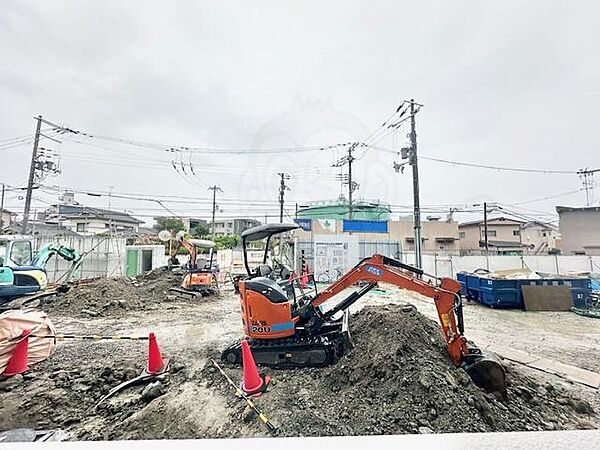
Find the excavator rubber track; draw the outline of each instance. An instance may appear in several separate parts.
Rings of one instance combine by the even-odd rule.
[[[321,333],[313,335],[299,331],[295,337],[269,340],[247,339],[256,363],[263,366],[279,368],[323,367],[334,364],[352,347],[350,335],[346,325],[342,321],[325,325]],[[223,362],[231,364],[238,365],[242,364],[241,343],[235,343],[222,352],[221,358]]]

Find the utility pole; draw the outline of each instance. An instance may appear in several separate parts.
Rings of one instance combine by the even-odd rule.
[[[355,159],[352,154],[359,145],[365,146],[364,142],[360,144],[356,142],[350,144],[348,148],[348,155],[342,158],[335,163],[334,163],[332,167],[341,167],[346,164],[348,164],[348,176],[346,182],[344,177],[342,173],[340,176],[343,185],[347,182],[348,186],[349,219],[352,219],[353,215],[353,192],[358,189],[359,185],[358,183],[352,181],[352,163]]]
[[[415,116],[423,105],[415,102],[413,98],[409,101],[404,101],[403,103],[410,103],[411,130],[409,134],[410,140],[410,147],[401,148],[401,155],[402,159],[408,159],[408,164],[412,165],[413,179],[413,184],[414,234],[415,266],[422,269],[422,248],[420,210],[419,187],[418,169],[417,148],[417,140]],[[398,164],[395,161],[393,166],[396,171],[403,172],[405,163]]]
[[[3,221],[4,203],[5,189],[5,185],[3,182],[2,186],[2,190],[0,204],[0,234],[2,234],[3,226],[4,226]]]
[[[600,169],[591,169],[585,168],[587,169],[581,169],[576,173],[579,174],[582,181],[583,187],[586,193],[586,206],[592,206],[591,204],[593,200],[593,192],[594,184],[593,176],[595,172],[600,172]]]
[[[39,141],[41,129],[42,118],[41,114],[36,118],[37,122],[34,143],[32,154],[26,197],[25,204],[22,227],[22,234],[27,234],[27,230],[29,218],[31,204],[32,190],[34,181],[36,166]]]
[[[215,232],[215,222],[216,202],[216,194],[217,190],[223,192],[221,188],[216,185],[214,185],[208,188],[208,189],[213,191],[212,215],[211,232],[211,234],[214,238]]]
[[[289,190],[289,186],[286,186],[285,181],[286,179],[290,179],[290,175],[283,173],[278,173],[281,179],[280,182],[279,196],[280,210],[280,223],[283,223],[284,201],[284,196],[285,190]]]
[[[109,275],[109,254],[110,256],[109,247],[111,243],[114,247],[113,234],[113,225],[112,214],[110,213],[111,209],[111,202],[112,192],[115,186],[109,186],[108,199],[109,223],[109,241],[106,246],[105,258],[106,258],[105,272],[105,276],[108,277]],[[118,243],[117,246],[118,249]],[[59,208],[60,210],[60,205]]]
[[[352,220],[353,214],[353,201],[352,196],[354,189],[352,178],[352,163],[354,159],[352,153],[355,149],[358,144],[354,142],[348,149],[348,175],[349,197],[349,219]]]
[[[403,101],[398,110],[408,103],[410,106],[411,130],[409,134],[410,142],[410,147],[401,148],[401,158],[409,161],[402,163],[398,163],[394,162],[393,167],[396,172],[403,172],[405,164],[409,163],[412,167],[413,179],[413,205],[414,215],[413,219],[414,225],[414,236],[415,266],[422,269],[422,247],[420,211],[419,186],[417,148],[417,140],[415,116],[423,105],[415,102],[414,99]]]
[[[298,204],[296,201],[295,206],[295,219],[299,218],[298,217]]]
[[[421,234],[420,211],[419,187],[417,154],[417,140],[415,118],[415,104],[414,99],[410,99],[411,125],[411,130],[410,134],[411,146],[411,153],[410,164],[412,165],[413,173],[413,185],[414,207],[414,229],[415,251],[415,263],[418,268],[422,268],[422,245]]]
[[[487,210],[487,202],[484,202],[483,207],[484,205],[484,245],[486,258],[486,262],[488,259],[489,252],[488,247],[488,231]],[[489,270],[489,261],[487,269]]]

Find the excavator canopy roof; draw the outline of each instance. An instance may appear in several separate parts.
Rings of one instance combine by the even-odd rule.
[[[300,228],[300,226],[296,224],[283,224],[267,224],[255,227],[249,229],[244,231],[240,236],[246,241],[252,241],[261,240],[270,236],[290,231],[296,229]]]
[[[189,239],[188,241],[192,244],[197,247],[204,248],[211,248],[215,247],[215,242],[211,241],[212,240],[196,239]]]

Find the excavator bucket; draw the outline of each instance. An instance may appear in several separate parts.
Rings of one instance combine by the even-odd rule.
[[[500,362],[495,357],[490,354],[478,354],[471,358],[463,367],[476,385],[488,392],[496,392],[506,399],[506,376],[504,368]]]

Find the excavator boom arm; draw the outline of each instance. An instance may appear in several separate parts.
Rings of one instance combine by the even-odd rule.
[[[359,291],[352,294],[334,307],[333,311],[343,310],[348,308],[365,293],[380,282],[387,283],[416,292],[433,299],[435,304],[442,329],[442,333],[452,359],[457,366],[462,363],[467,352],[466,340],[463,335],[462,311],[459,296],[460,284],[451,278],[442,278],[439,283],[435,285],[418,278],[414,274],[424,274],[420,270],[381,255],[374,255],[364,259],[340,279],[323,291],[312,300],[311,307],[316,308],[344,290],[359,282],[365,282],[369,284]]]
[[[82,259],[82,255],[74,249],[61,245],[56,247],[51,244],[47,244],[40,249],[35,256],[32,261],[32,265],[38,267],[45,268],[48,262],[53,255],[58,255],[67,261],[77,262]]]
[[[189,255],[189,261],[191,266],[195,265],[196,257],[196,247],[191,243],[183,237],[176,240],[176,245],[172,246],[171,251],[170,258],[173,258],[178,252],[180,247],[183,246],[188,251]]]

